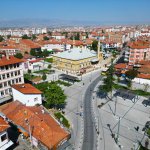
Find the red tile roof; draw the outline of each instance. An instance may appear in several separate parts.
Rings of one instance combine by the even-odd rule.
[[[3,66],[13,64],[20,63],[24,61],[21,59],[19,59],[13,56],[9,56],[9,59],[8,59],[5,57],[0,58],[0,66]]]
[[[150,74],[138,74],[137,77],[140,78],[146,79],[150,79]]]
[[[23,39],[19,42],[24,44],[31,48],[40,48],[40,45],[36,43],[35,43],[32,41],[28,39]]]
[[[126,69],[128,65],[124,63],[118,63],[120,64],[116,64],[115,67],[117,69]]]
[[[12,46],[8,46],[10,45],[6,46],[0,46],[0,49],[5,49],[3,50],[8,49],[16,49],[16,47]]]
[[[20,92],[24,94],[42,94],[42,92],[30,84],[14,84],[16,85],[12,85],[12,89],[13,88]]]
[[[6,130],[6,129],[10,127],[8,123],[1,117],[0,118],[0,132],[2,132]]]
[[[42,106],[26,106],[21,103],[18,101],[14,101],[2,107],[1,108],[1,112],[6,115],[6,117],[13,121],[13,123],[23,128],[27,131],[29,132],[29,129],[26,121],[27,119],[29,123],[31,128],[31,133],[33,137],[34,137],[44,145],[50,149],[55,147],[61,142],[69,138],[69,133],[67,132],[62,128],[60,126],[55,120],[54,118],[50,116],[47,112],[44,111]]]

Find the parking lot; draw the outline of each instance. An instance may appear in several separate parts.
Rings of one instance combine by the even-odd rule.
[[[149,99],[142,97],[137,96],[135,100],[135,96],[132,96],[128,98],[124,96],[113,96],[113,100],[112,101],[108,101],[107,97],[102,97],[104,98],[98,96],[95,101],[95,109],[97,109],[99,124],[98,123],[100,133],[99,140],[99,145],[101,146],[101,150],[116,150],[122,148],[120,149],[128,150],[132,148],[135,149],[138,147],[138,142],[142,142],[143,145],[145,145],[145,141],[148,137],[146,136],[142,130],[145,125],[146,121],[150,121],[150,105],[145,105],[145,101]],[[100,103],[107,103],[102,106],[102,107],[98,108],[97,106],[102,104]],[[118,138],[118,142],[116,142],[117,137]],[[111,135],[114,134],[113,136]],[[150,149],[150,144],[149,147]]]

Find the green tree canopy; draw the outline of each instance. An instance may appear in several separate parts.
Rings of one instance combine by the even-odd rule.
[[[36,40],[36,38],[37,38],[35,34],[32,34],[31,38],[32,40]]]
[[[17,58],[22,59],[23,57],[24,56],[20,53],[15,54],[17,55],[13,55]]]
[[[49,56],[50,52],[49,51],[48,52],[46,48],[45,50],[43,50],[42,54],[41,54],[44,58],[48,56]]]
[[[96,40],[95,39],[92,43],[92,48],[91,46],[92,50],[97,51],[98,45],[98,41]]]
[[[44,73],[43,72],[42,79],[43,80],[45,81],[47,78],[46,74]]]
[[[4,39],[3,36],[0,35],[0,41],[1,43]]]
[[[54,108],[59,108],[63,106],[65,104],[66,96],[60,86],[59,86],[54,82],[50,82],[52,83],[41,83],[35,86],[44,93],[44,96],[46,100],[46,106],[49,108],[56,107]]]
[[[44,35],[43,40],[49,40],[49,39],[46,35],[45,37]]]
[[[137,70],[130,70],[126,71],[125,75],[131,80],[135,78],[137,76],[138,72]]]
[[[28,34],[26,34],[22,36],[22,39],[30,39],[32,38],[26,35]]]

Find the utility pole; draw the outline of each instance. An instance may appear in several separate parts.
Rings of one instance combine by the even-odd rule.
[[[119,136],[120,124],[120,118],[119,116],[118,126],[117,135],[116,142],[118,145]]]

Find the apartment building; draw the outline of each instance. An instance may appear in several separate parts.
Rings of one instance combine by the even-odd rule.
[[[0,46],[0,52],[2,52],[9,55],[15,55],[21,51],[17,48],[12,46],[6,45],[8,46]]]
[[[22,60],[14,57],[15,56],[8,56],[10,57],[6,56],[8,57],[1,57],[0,60],[0,103],[2,103],[2,98],[9,96],[12,94],[11,85],[14,84],[24,83],[23,72]]]
[[[125,61],[129,62],[130,65],[134,65],[136,63],[140,62],[142,60],[150,60],[150,43],[146,41],[136,40],[138,41],[136,41],[129,43],[128,47],[129,46],[130,47],[126,50],[125,55]]]

